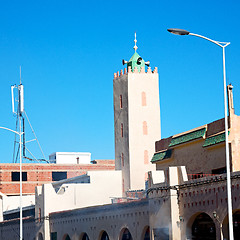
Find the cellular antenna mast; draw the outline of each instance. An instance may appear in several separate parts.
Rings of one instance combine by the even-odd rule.
[[[16,135],[15,138],[14,145],[13,160],[16,164],[18,157],[20,151],[21,153],[22,152],[23,159],[24,158],[30,161],[39,161],[37,162],[43,161],[48,162],[46,159],[42,149],[35,133],[30,122],[25,110],[24,105],[24,87],[22,83],[21,74],[21,65],[20,68],[20,83],[17,87],[16,85],[11,86],[12,98],[12,108],[13,114],[17,116],[16,123],[16,131],[21,128],[22,132],[22,143],[21,145],[22,147],[21,152],[20,150],[20,144],[16,147],[18,143],[16,140]],[[36,158],[32,153],[26,146],[26,143],[32,142],[33,141],[37,141],[38,146],[42,154],[43,158],[39,159]],[[26,118],[30,126],[32,132],[34,136],[34,139],[27,141],[25,139],[25,118]],[[18,98],[15,101],[14,96],[14,89],[17,89]],[[26,150],[31,156],[32,157],[27,157],[26,154]],[[15,107],[15,102],[17,102],[17,107]]]

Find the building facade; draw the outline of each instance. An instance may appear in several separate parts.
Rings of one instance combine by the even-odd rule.
[[[165,139],[161,139],[160,132],[160,116],[157,69],[144,71],[145,63],[137,53],[135,44],[135,53],[128,63],[128,69],[114,75],[114,106],[116,171],[90,171],[81,176],[40,185],[36,187],[35,204],[24,211],[23,227],[24,239],[35,240],[168,240],[184,240],[188,239],[201,240],[219,240],[229,239],[228,232],[228,221],[225,156],[225,146],[224,123],[222,119],[170,137]],[[231,183],[233,210],[233,225],[235,239],[240,238],[240,171],[239,167],[240,119],[234,112],[232,86],[228,85],[229,116],[229,136],[231,171]],[[0,240],[19,239],[19,220],[16,215],[20,210],[9,211],[1,209]],[[0,194],[0,206],[4,206],[4,196]]]

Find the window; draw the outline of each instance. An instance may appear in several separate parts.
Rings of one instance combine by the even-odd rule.
[[[122,152],[121,157],[122,166],[124,166],[124,154]]]
[[[148,150],[145,150],[144,153],[144,164],[148,164],[149,162]]]
[[[59,181],[65,179],[67,179],[67,172],[66,171],[64,172],[52,172],[52,181]]]
[[[20,172],[12,172],[12,176],[10,177],[12,177],[12,181],[20,181]],[[27,172],[22,172],[22,181],[27,181]]]
[[[122,95],[120,95],[120,109],[124,108],[123,107],[122,100]]]
[[[145,120],[143,123],[143,135],[147,135],[148,133],[147,123]]]
[[[121,137],[123,137],[123,123],[121,123]]]
[[[146,97],[146,93],[144,92],[142,92],[141,96],[142,94],[142,106],[147,106]]]
[[[212,172],[212,174],[221,174],[226,173],[226,167],[222,167],[224,168],[213,169]]]
[[[38,222],[41,222],[41,208],[39,208],[38,217]]]

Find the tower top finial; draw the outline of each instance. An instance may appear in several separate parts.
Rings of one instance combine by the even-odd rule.
[[[137,42],[136,35],[136,31],[135,34],[135,38],[134,43],[135,41],[135,46],[133,47],[135,51],[136,52],[138,48],[136,44]]]

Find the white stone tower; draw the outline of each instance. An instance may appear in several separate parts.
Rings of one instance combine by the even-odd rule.
[[[135,34],[135,52],[128,62],[123,61],[123,64],[127,63],[128,68],[123,71],[114,74],[113,86],[114,98],[114,117],[115,139],[115,158],[116,170],[122,169],[122,177],[123,193],[128,190],[137,190],[145,188],[145,182],[147,178],[147,172],[156,169],[150,162],[155,150],[155,142],[161,138],[160,121],[159,87],[159,78],[156,67],[153,72],[149,66],[146,73],[145,70],[145,65],[149,65],[149,63],[144,61],[137,53],[136,38]]]

